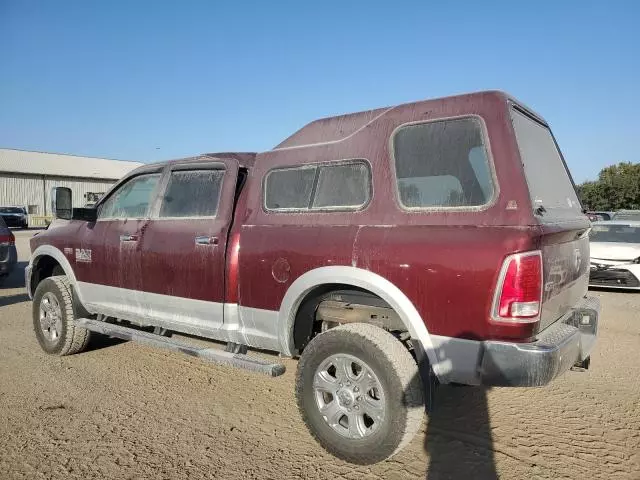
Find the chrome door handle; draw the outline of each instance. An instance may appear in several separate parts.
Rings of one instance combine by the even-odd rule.
[[[198,245],[218,245],[219,241],[218,237],[202,236],[199,236],[195,237],[195,244]]]
[[[124,235],[120,235],[120,241],[123,242],[130,242],[139,240],[137,235],[126,234]]]

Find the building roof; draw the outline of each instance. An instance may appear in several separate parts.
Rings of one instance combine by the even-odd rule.
[[[83,178],[118,180],[134,168],[141,166],[141,162],[124,161],[51,153],[37,152],[0,148],[0,172]]]

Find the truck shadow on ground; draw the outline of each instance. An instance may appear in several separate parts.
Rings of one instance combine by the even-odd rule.
[[[498,475],[496,470],[487,399],[487,389],[480,387],[473,387],[442,385],[437,388],[434,395],[434,406],[428,416],[424,447],[429,457],[429,462],[426,476],[427,480],[456,479],[497,479]]]
[[[127,342],[127,340],[122,339],[108,336],[100,334],[92,333],[89,343],[84,351],[85,352],[89,352],[111,347]]]
[[[420,369],[420,381],[423,386],[427,416],[427,423],[424,441],[424,449],[428,456],[426,480],[460,479],[491,480],[499,478],[495,467],[494,448],[487,398],[488,388],[476,386],[448,385],[439,385],[433,374],[424,372],[432,372],[425,354],[418,354]],[[447,344],[442,344],[435,353],[439,360],[447,360]],[[474,334],[462,334],[463,338],[474,338]]]

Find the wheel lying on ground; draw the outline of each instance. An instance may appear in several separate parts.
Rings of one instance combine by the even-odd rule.
[[[388,332],[372,325],[355,323],[337,327],[318,335],[306,346],[300,358],[296,379],[296,392],[299,409],[309,431],[328,452],[343,460],[358,464],[373,464],[389,458],[407,445],[420,428],[424,415],[423,391],[417,364],[403,344]]]
[[[74,325],[74,318],[73,303],[70,285],[66,276],[52,276],[41,281],[36,288],[33,299],[33,325],[36,337],[42,349],[47,353],[63,356],[77,353],[85,349],[90,339],[90,331]]]

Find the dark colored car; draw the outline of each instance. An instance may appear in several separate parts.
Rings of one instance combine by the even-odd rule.
[[[15,239],[14,235],[6,225],[2,217],[0,217],[0,284],[2,284],[4,280],[13,270],[17,261],[17,253],[15,245]]]
[[[310,431],[327,450],[348,461],[365,464],[380,461],[399,451],[421,427],[427,390],[439,383],[504,386],[540,386],[548,383],[574,365],[587,366],[595,342],[599,312],[598,299],[586,297],[589,274],[589,220],[583,213],[570,175],[547,124],[540,116],[502,92],[482,92],[315,120],[271,150],[257,154],[221,153],[143,166],[120,181],[92,208],[72,209],[71,192],[62,188],[54,192],[56,216],[66,219],[31,240],[32,258],[26,270],[26,286],[33,299],[34,332],[44,351],[62,356],[83,350],[91,330],[162,345],[244,368],[262,369],[255,357],[231,353],[254,347],[300,358],[296,380],[297,404]],[[230,353],[194,350],[183,343],[138,330],[130,325],[160,328],[227,342]],[[284,370],[269,366],[268,373],[277,374]]]
[[[5,206],[0,208],[0,217],[2,217],[8,227],[13,227],[28,228],[28,216],[27,211],[24,207],[12,206]]]

